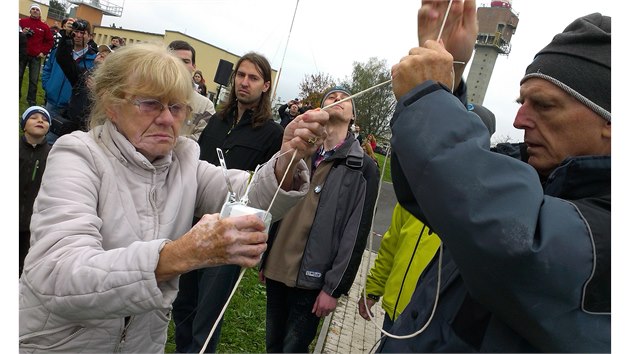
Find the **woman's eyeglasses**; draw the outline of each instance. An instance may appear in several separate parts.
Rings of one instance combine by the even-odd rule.
[[[190,108],[189,106],[183,103],[177,103],[169,105],[165,105],[158,100],[154,99],[135,99],[133,100],[129,100],[133,105],[137,106],[141,113],[155,117],[159,116],[163,110],[167,107],[172,115],[177,118],[184,118],[189,114]]]

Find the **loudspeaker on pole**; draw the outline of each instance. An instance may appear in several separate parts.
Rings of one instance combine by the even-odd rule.
[[[214,81],[216,83],[224,86],[228,86],[230,77],[232,72],[233,63],[222,59],[220,59],[217,70],[215,74]]]

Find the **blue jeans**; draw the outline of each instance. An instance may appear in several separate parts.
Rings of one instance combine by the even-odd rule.
[[[36,98],[40,70],[41,64],[41,59],[38,57],[27,56],[26,59],[19,62],[19,99],[21,99],[21,91],[24,73],[27,65],[29,68],[29,81],[27,97],[27,101],[30,106],[37,105]]]
[[[238,278],[241,267],[234,265],[225,265],[195,270],[181,275],[179,282],[179,292],[173,304],[173,318],[175,326],[175,332],[176,352],[181,353],[199,353],[230,294]],[[220,339],[221,326],[223,319],[221,318],[213,335],[206,348],[205,353],[215,353]]]
[[[282,283],[266,278],[267,300],[266,339],[266,349],[268,353],[282,352],[287,353],[308,353],[310,344],[315,337],[320,318],[312,313],[312,308],[321,290],[311,290],[289,287]]]

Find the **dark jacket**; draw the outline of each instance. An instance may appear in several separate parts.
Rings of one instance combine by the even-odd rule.
[[[25,34],[21,31],[19,31],[19,61],[22,62],[28,59],[27,48],[27,38]]]
[[[207,94],[207,87],[205,83],[200,83],[197,88],[197,92],[203,96],[205,97],[209,96]]]
[[[280,124],[284,129],[295,117],[290,114],[288,108],[288,104],[283,104],[285,105],[280,106],[278,110],[279,115],[281,119]]]
[[[42,72],[42,88],[45,90],[47,103],[53,104],[55,106],[63,108],[67,107],[69,101],[72,95],[72,90],[73,86],[58,63],[56,52],[61,50],[61,41],[59,47],[52,51],[49,58],[44,65]],[[93,67],[97,53],[89,49],[86,53],[75,61],[77,69],[77,78],[79,78],[82,72],[89,70]]]
[[[31,216],[33,212],[33,204],[38,193],[42,179],[42,176],[45,169],[47,157],[51,147],[46,141],[33,147],[30,143],[26,142],[25,137],[20,137],[19,148],[19,231],[29,231]]]
[[[222,119],[222,113],[216,113],[209,120],[198,141],[201,150],[199,158],[218,166],[219,164],[216,148],[221,148],[225,158],[227,168],[253,171],[257,165],[268,161],[281,148],[283,133],[283,129],[271,119],[267,120],[265,124],[256,128],[252,128],[251,118],[253,111],[247,110],[234,128],[233,125],[235,118],[233,113]]]
[[[371,226],[378,188],[379,174],[375,164],[366,154],[349,132],[344,143],[327,160],[333,160],[334,164],[327,177],[323,186],[311,185],[309,193],[315,193],[316,188],[321,188],[318,205],[302,258],[296,286],[305,289],[321,289],[335,298],[348,293],[354,281],[363,253]],[[280,222],[271,229],[266,256],[272,248],[276,230]]]
[[[446,245],[443,258],[436,257],[421,277],[411,302],[392,327],[393,334],[410,334],[430,323],[423,333],[407,340],[385,339],[380,348],[381,352],[611,352],[610,263],[610,156],[587,156],[568,159],[554,171],[543,185],[533,167],[516,159],[489,151],[488,129],[477,119],[470,119],[470,114],[444,86],[431,82],[421,84],[399,100],[391,125],[393,137],[392,179],[399,202],[421,220],[426,220]],[[442,269],[437,299],[438,270]],[[430,315],[437,300],[436,315]]]

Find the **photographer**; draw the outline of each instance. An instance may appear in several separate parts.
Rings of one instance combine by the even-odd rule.
[[[89,36],[91,32],[91,26],[88,21],[80,19],[69,19],[60,32],[62,36],[58,47],[51,52],[50,59],[44,66],[42,78],[42,85],[46,93],[47,102],[46,109],[50,112],[54,122],[53,127],[47,135],[48,143],[53,144],[59,136],[81,128],[81,120],[68,119],[68,109],[71,98],[82,92],[87,93],[86,89],[79,86],[85,84],[85,77],[93,67],[97,54],[88,44]]]
[[[290,101],[279,107],[278,112],[281,119],[280,125],[284,128],[299,114],[298,98],[295,99]],[[289,109],[287,112],[287,107]]]
[[[36,100],[37,88],[41,64],[41,59],[47,55],[53,46],[53,37],[49,26],[41,20],[41,9],[37,4],[33,4],[30,8],[30,17],[23,18],[19,20],[19,25],[22,33],[26,38],[26,47],[27,55],[24,57],[20,57],[19,66],[19,97],[21,98],[22,81],[27,65],[29,69],[29,81],[27,99],[29,106],[33,106],[37,104]]]

